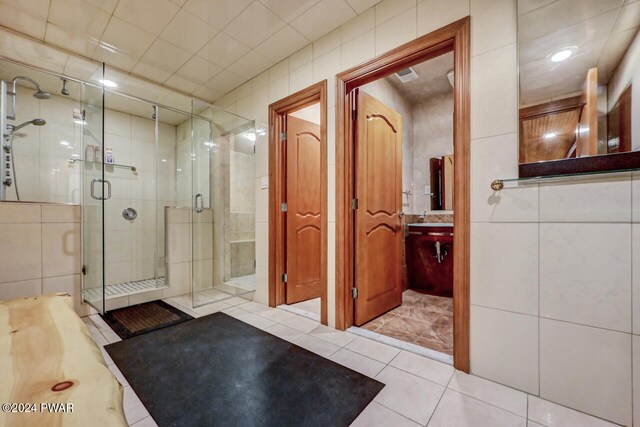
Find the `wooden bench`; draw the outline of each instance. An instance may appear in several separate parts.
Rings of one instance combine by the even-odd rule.
[[[6,408],[0,412],[0,426],[127,426],[123,408],[123,388],[108,368],[100,349],[93,339],[87,327],[73,309],[72,297],[68,295],[57,294],[45,296],[32,297],[9,301],[0,301],[0,404],[23,404],[22,408],[15,406],[9,409],[37,410],[31,413],[5,412]]]

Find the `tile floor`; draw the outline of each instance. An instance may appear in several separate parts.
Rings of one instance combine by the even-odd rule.
[[[424,347],[453,356],[453,299],[420,293],[409,289],[404,292],[402,305],[365,324],[361,328]]]
[[[311,313],[319,317],[321,308],[321,298],[316,298],[314,299],[308,300],[293,304],[287,305],[290,307],[310,313]]]
[[[386,386],[354,422],[352,426],[471,426],[574,427],[614,426],[604,421],[478,377],[467,375],[445,364],[346,332],[334,330],[314,321],[280,309],[269,308],[258,303],[235,297],[194,309],[190,303],[191,299],[183,296],[164,300],[195,317],[220,311],[350,368],[383,382]],[[103,348],[103,353],[109,367],[125,388],[125,413],[130,426],[149,427],[157,425]],[[100,347],[121,340],[98,315],[82,318]]]

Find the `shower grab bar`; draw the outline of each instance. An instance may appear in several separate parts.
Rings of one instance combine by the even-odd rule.
[[[102,199],[104,200],[109,200],[111,198],[111,194],[112,190],[111,183],[109,180],[104,180],[104,184],[105,182],[107,185],[108,192],[108,196],[105,198]]]
[[[204,210],[204,206],[203,197],[201,193],[197,193],[199,194],[196,194],[194,204],[195,211],[196,213],[200,213]],[[198,198],[200,198],[200,206],[198,206]]]

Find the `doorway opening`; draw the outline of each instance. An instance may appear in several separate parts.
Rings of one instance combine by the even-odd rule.
[[[454,158],[453,135],[453,52],[449,52],[361,86],[355,90],[355,140],[356,144],[355,179],[357,205],[356,214],[356,257],[356,281],[359,294],[355,301],[355,325],[370,333],[381,334],[413,345],[413,349],[452,363],[453,349],[453,168]]]
[[[409,350],[426,349],[420,353],[451,363],[459,370],[469,371],[469,18],[465,18],[338,75],[336,152],[337,156],[337,220],[336,325],[342,329],[356,327],[355,332],[370,336],[380,335],[399,340]]]
[[[327,84],[325,80],[270,105],[269,168],[269,306],[277,306],[327,324],[327,158],[326,135],[326,90]]]

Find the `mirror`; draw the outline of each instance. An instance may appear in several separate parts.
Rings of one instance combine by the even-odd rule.
[[[520,87],[519,108],[519,163],[520,177],[524,177],[628,169],[640,167],[640,127],[638,102],[640,97],[640,40],[637,33],[640,26],[640,1],[620,0],[518,0],[518,34]]]

